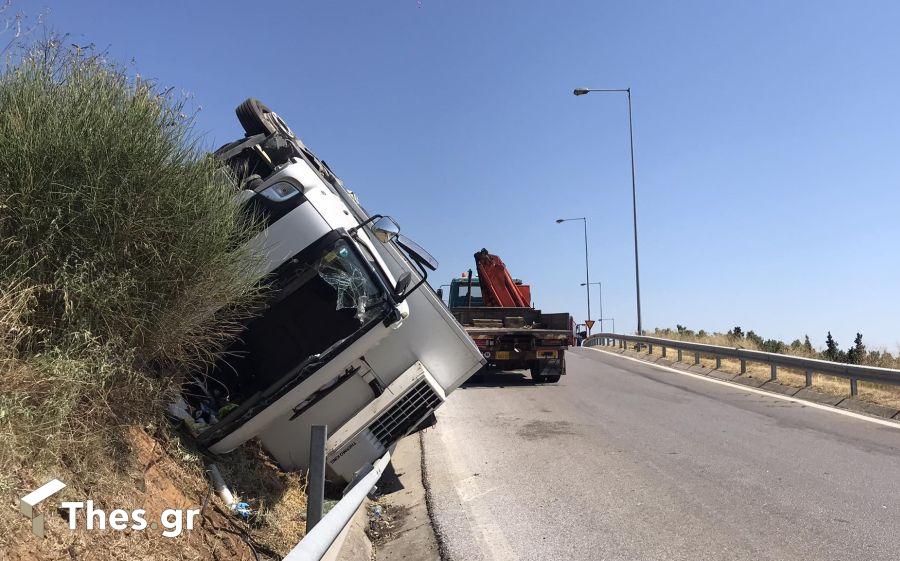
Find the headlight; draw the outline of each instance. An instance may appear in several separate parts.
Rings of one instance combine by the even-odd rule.
[[[279,182],[272,185],[260,192],[261,195],[274,202],[282,202],[287,200],[300,193],[300,192],[296,187],[289,183],[285,182]]]

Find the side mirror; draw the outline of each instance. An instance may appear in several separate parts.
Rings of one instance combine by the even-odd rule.
[[[394,297],[400,298],[404,296],[407,289],[411,281],[412,277],[411,273],[407,271],[402,274],[397,280],[394,289]]]
[[[443,290],[442,288],[438,288],[436,291],[436,295],[440,298],[439,299],[443,300]]]
[[[383,243],[387,243],[398,236],[400,232],[400,226],[391,218],[386,216],[382,216],[373,223],[372,230],[377,239]]]

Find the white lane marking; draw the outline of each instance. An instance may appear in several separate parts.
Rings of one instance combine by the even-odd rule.
[[[728,381],[718,379],[661,365],[593,347],[581,347],[592,350],[668,371],[721,385],[739,389],[745,391],[811,407],[889,427],[900,430],[900,423],[894,421],[872,417],[843,409],[810,401],[795,398],[786,395],[759,389]]]

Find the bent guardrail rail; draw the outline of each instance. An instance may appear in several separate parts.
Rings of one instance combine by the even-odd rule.
[[[283,561],[319,561],[328,553],[336,554],[332,547],[349,524],[352,518],[368,494],[377,483],[391,458],[390,449],[385,455],[363,470],[356,478],[356,482],[332,508],[283,559]]]
[[[740,360],[742,374],[746,373],[746,362],[756,362],[770,365],[770,381],[777,380],[777,370],[779,366],[804,370],[806,375],[806,387],[812,386],[812,374],[817,373],[849,379],[851,396],[858,395],[857,380],[886,384],[900,385],[900,370],[862,365],[848,364],[734,347],[728,347],[645,336],[608,333],[599,333],[585,340],[584,346],[615,346],[625,349],[630,342],[646,345],[649,353],[653,353],[653,346],[661,347],[663,357],[667,356],[666,349],[673,349],[677,351],[677,361],[682,361],[683,351],[694,352],[694,364],[699,364],[701,356],[716,358],[716,368],[721,367],[721,358],[726,357]]]

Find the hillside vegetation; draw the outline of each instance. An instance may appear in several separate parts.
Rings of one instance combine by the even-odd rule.
[[[34,549],[30,528],[15,508],[18,498],[53,477],[64,480],[71,501],[87,498],[116,507],[116,501],[142,501],[158,492],[198,504],[207,490],[201,458],[174,438],[161,412],[189,376],[211,361],[235,333],[260,298],[259,280],[254,274],[254,257],[241,247],[257,230],[232,200],[233,183],[201,149],[183,98],[136,78],[102,56],[51,40],[9,59],[0,76],[0,377],[0,489],[5,507],[0,512],[0,551],[16,543]],[[275,474],[261,454],[249,452],[240,457],[238,466],[223,465],[225,473],[246,475],[260,496],[271,493],[270,507],[287,495],[298,501],[299,479]],[[72,538],[52,530],[64,527],[62,520],[48,519],[49,538],[39,544],[42,552],[58,551],[66,560],[93,539],[115,539],[103,533]],[[142,558],[152,555],[140,539],[123,537],[116,557]],[[171,542],[166,558],[190,555]],[[293,533],[282,541],[296,542],[296,523],[282,526]],[[169,466],[154,479],[147,474],[163,465]]]

